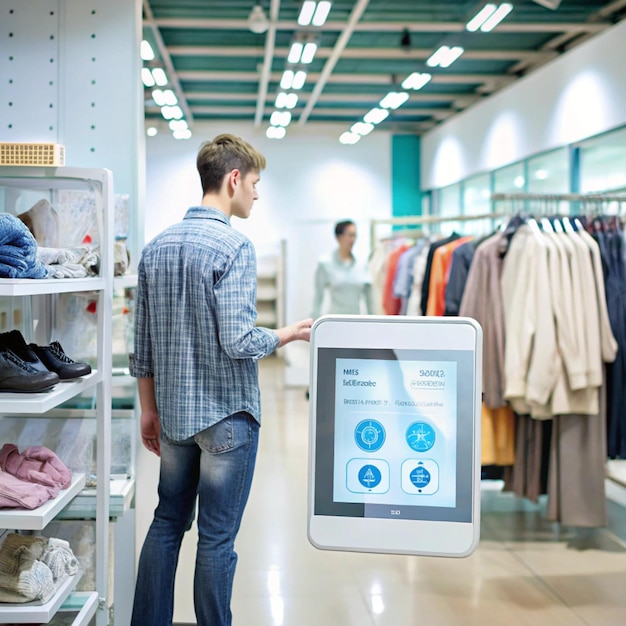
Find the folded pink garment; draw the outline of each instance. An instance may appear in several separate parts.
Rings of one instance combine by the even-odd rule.
[[[57,496],[59,490],[55,487],[46,486],[21,480],[6,472],[0,470],[0,508],[15,508],[34,509],[40,506],[47,501]]]
[[[9,473],[23,480],[59,489],[66,489],[71,484],[71,472],[63,463],[53,451],[43,446],[32,446],[25,448],[21,454],[15,444],[7,443],[0,450],[0,468]]]

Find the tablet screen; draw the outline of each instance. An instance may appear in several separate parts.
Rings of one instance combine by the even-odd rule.
[[[472,522],[474,371],[474,352],[466,350],[436,350],[340,348],[320,347],[317,352],[317,383],[315,449],[316,480],[314,498],[314,515],[326,516]]]

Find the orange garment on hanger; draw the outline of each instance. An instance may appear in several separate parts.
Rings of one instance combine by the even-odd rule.
[[[402,302],[400,298],[394,297],[393,290],[393,285],[399,258],[413,244],[407,243],[403,243],[389,254],[387,260],[387,267],[383,295],[383,309],[386,315],[396,315],[400,314]]]
[[[515,416],[509,405],[490,410],[483,402],[482,406],[481,435],[482,446],[481,461],[482,466],[491,465],[506,466],[513,465],[515,460]]]
[[[455,240],[436,249],[433,255],[429,286],[426,315],[431,316],[443,316],[445,312],[445,292],[453,253],[455,249],[464,243],[472,239],[470,235]]]

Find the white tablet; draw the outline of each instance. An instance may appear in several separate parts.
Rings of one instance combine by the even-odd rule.
[[[388,316],[333,316],[320,317],[312,326],[311,343],[308,536],[313,545],[321,549],[459,557],[471,554],[478,544],[480,528],[480,430],[481,408],[482,329],[477,322],[469,318]]]

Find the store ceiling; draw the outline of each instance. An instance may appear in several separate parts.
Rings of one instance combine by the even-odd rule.
[[[392,90],[401,90],[400,84],[411,72],[431,72],[432,80],[419,91],[411,91],[409,100],[389,115],[379,126],[397,132],[421,133],[487,97],[626,17],[626,0],[517,0],[511,13],[491,33],[465,31],[465,24],[485,4],[485,0],[333,0],[327,22],[320,28],[301,28],[296,22],[303,0],[144,0],[144,37],[150,41],[158,57],[144,65],[162,65],[190,126],[198,120],[246,120],[262,127],[268,126],[293,38],[310,36],[319,46],[292,114],[292,124],[309,125],[324,122],[342,123],[348,129]],[[464,54],[448,68],[428,68],[425,61],[440,45],[463,46]],[[255,4],[259,3],[270,20],[268,31],[258,35],[249,30],[248,17]],[[146,88],[145,104],[146,120],[161,118],[161,113]]]

